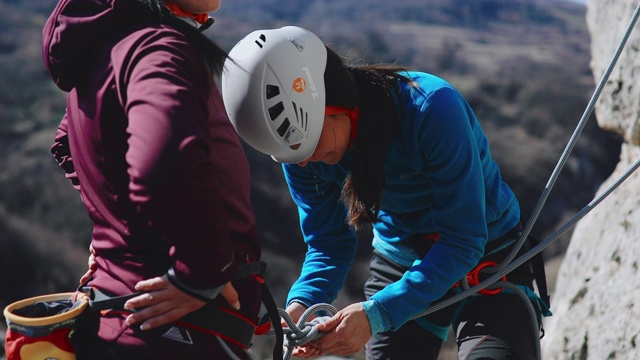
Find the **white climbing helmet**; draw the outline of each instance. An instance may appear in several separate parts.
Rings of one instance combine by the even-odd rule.
[[[283,163],[299,163],[310,157],[315,149],[319,140],[324,120],[325,104],[324,72],[326,64],[327,52],[323,43],[316,35],[299,27],[288,26],[277,29],[253,31],[232,48],[225,63],[221,82],[223,99],[229,117],[239,135],[253,148],[272,157],[275,161]]]

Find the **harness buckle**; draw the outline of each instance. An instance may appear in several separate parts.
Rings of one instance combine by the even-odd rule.
[[[478,265],[467,274],[466,279],[468,284],[473,287],[477,285],[481,282],[480,277],[480,272],[485,268],[491,266],[498,266],[497,262],[489,261],[484,261]],[[490,289],[484,288],[479,291],[480,294],[489,295],[495,295],[499,293],[503,290],[503,287],[498,287],[500,288]],[[459,281],[452,287],[458,287],[462,283]],[[502,277],[502,281],[506,281],[506,275]]]

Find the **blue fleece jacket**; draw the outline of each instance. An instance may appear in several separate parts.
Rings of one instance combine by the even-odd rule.
[[[503,235],[517,224],[520,218],[518,201],[507,184],[502,181],[499,166],[492,160],[487,140],[471,108],[459,92],[443,79],[426,73],[409,72],[412,84],[400,83],[400,96],[396,97],[400,123],[399,133],[385,157],[385,182],[378,222],[373,225],[373,247],[395,262],[410,268],[400,280],[384,288],[363,303],[374,333],[398,328],[440,297],[475,266],[483,255],[486,243]],[[304,168],[294,164],[283,165],[284,174],[293,199],[298,206],[301,228],[308,250],[300,276],[290,290],[287,302],[298,301],[308,305],[333,301],[342,286],[354,257],[356,238],[345,221],[346,209],[340,199],[341,187],[351,167],[352,156],[348,151],[338,164],[310,163]],[[404,240],[413,234],[436,233],[441,236],[425,258],[421,260]]]

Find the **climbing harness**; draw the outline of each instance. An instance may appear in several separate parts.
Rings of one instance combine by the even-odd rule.
[[[214,306],[206,306],[205,308],[189,314],[174,323],[174,324],[206,333],[214,336],[231,359],[237,359],[237,357],[224,341],[235,344],[245,350],[249,349],[253,335],[257,332],[259,327],[250,320],[239,314],[227,309],[218,308]],[[273,352],[273,359],[283,358],[282,351],[283,337],[281,324],[279,320],[279,312],[272,295],[265,281],[262,277],[266,270],[266,262],[261,261],[245,264],[239,267],[233,279],[238,279],[248,276],[253,276],[261,285],[263,304],[267,312],[262,317],[269,320],[273,326],[276,337],[276,342]],[[92,311],[104,311],[123,310],[125,301],[142,293],[138,292],[121,296],[109,296],[94,288],[84,288],[90,299],[88,308]]]
[[[112,296],[92,287],[86,287],[88,280],[75,292],[46,295],[17,301],[4,308],[4,315],[7,320],[8,329],[5,337],[7,360],[22,360],[41,358],[75,359],[75,350],[70,340],[74,325],[86,312],[98,312],[102,314],[112,312],[132,312],[123,308],[126,301],[143,293],[137,292],[120,296]],[[236,357],[225,341],[247,350],[251,345],[251,341],[257,326],[253,321],[229,309],[216,307],[211,303],[201,309],[187,315],[174,323],[174,325],[191,329],[213,335],[231,358]],[[254,262],[239,266],[234,278],[237,279],[253,275],[261,285],[262,301],[267,312],[262,316],[272,322],[277,341],[273,351],[273,359],[282,358],[283,337],[280,316],[274,300],[262,276],[266,270],[266,262]]]

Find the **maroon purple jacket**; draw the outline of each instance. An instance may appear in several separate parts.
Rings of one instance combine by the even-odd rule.
[[[114,294],[130,294],[138,281],[165,274],[171,267],[182,284],[196,290],[211,290],[231,280],[239,263],[259,260],[260,254],[250,200],[250,177],[248,163],[236,133],[227,118],[219,92],[210,82],[199,55],[183,34],[173,28],[150,21],[138,2],[133,0],[61,0],[43,29],[43,58],[50,75],[59,88],[68,92],[67,109],[55,137],[52,153],[80,193],[93,225],[92,245],[97,254],[98,267],[91,285]]]

